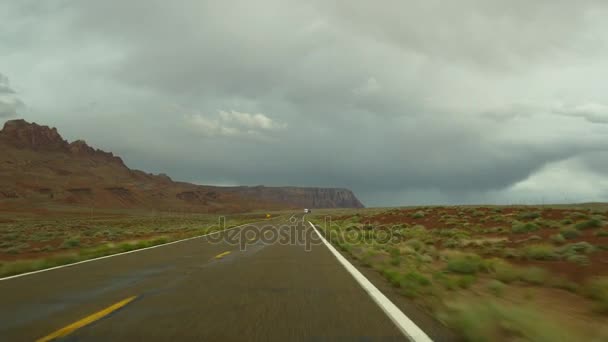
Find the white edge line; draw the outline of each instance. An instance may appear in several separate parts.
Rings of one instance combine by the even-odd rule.
[[[245,224],[214,232],[202,235],[174,241],[166,243],[134,250],[104,256],[80,261],[63,265],[43,269],[1,278],[0,277],[0,281],[12,279],[49,271],[73,266],[86,263],[108,258],[119,256],[142,251],[166,246],[195,239],[201,238],[207,236],[216,234],[230,230],[253,224],[258,222],[253,222],[251,223]]]
[[[315,225],[308,221],[317,234],[332,253],[338,260],[355,279],[359,284],[381,308],[405,336],[412,341],[419,342],[433,342],[430,338],[394,304],[358,270],[345,258],[320,234]]]

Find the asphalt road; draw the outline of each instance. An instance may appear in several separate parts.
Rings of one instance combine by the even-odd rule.
[[[262,242],[259,236],[252,238],[257,229],[248,228],[221,233],[222,239],[207,237],[36,274],[0,281],[0,341],[34,341],[129,298],[135,299],[93,323],[76,329],[60,340],[71,341],[154,341],[158,340],[189,341],[352,341],[403,341],[405,337],[323,244],[315,244],[307,248],[303,241],[293,241],[295,236],[313,236],[311,228],[299,223],[286,222],[266,234],[267,240]],[[246,244],[245,250],[225,240],[240,231]],[[289,237],[292,242],[278,241],[269,242],[278,236]]]

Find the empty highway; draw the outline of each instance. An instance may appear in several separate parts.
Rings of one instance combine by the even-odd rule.
[[[48,271],[0,281],[0,340],[7,341],[63,340],[70,341],[153,341],[159,340],[188,341],[352,341],[405,341],[406,336],[319,239],[308,249],[302,239],[290,243],[261,241],[259,236],[252,237],[254,229],[238,228],[233,230],[164,246]],[[301,217],[274,226],[275,234],[316,237],[311,227],[304,224]],[[448,339],[440,325],[430,326],[420,326],[435,341]],[[228,241],[229,234],[249,232],[240,236],[246,243],[246,249]]]

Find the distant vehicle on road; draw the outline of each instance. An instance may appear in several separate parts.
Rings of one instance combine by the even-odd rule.
[[[304,209],[304,213],[311,213],[312,212],[311,209]]]

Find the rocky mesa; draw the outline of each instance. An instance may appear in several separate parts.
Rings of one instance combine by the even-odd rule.
[[[362,208],[362,204],[350,190],[337,188],[277,187],[255,186],[222,187],[176,182],[165,174],[156,175],[128,168],[121,158],[112,153],[93,148],[83,140],[69,142],[62,138],[57,129],[20,120],[6,121],[0,133],[0,204],[9,205],[13,207],[61,205],[103,208],[132,208],[156,210],[206,212],[230,212],[260,209],[307,208]]]

